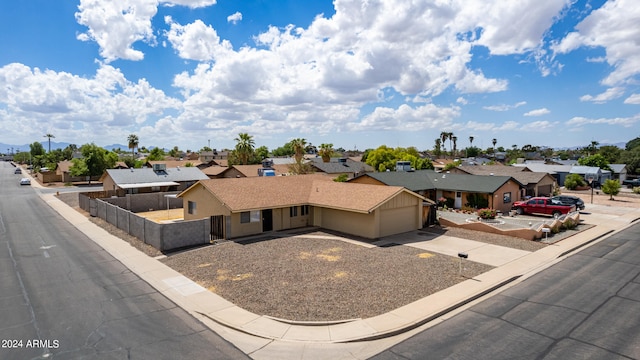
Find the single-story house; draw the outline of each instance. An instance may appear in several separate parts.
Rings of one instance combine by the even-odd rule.
[[[423,222],[423,197],[402,187],[385,187],[361,184],[342,183],[331,181],[329,177],[314,175],[297,175],[295,176],[251,177],[201,180],[177,196],[183,199],[184,220],[211,218],[213,237],[229,239],[268,232],[310,226],[315,226],[370,239],[411,231],[422,228]]]
[[[310,164],[317,172],[321,172],[335,176],[346,174],[350,179],[361,174],[374,171],[373,167],[363,162],[354,161],[348,158],[331,158],[329,162],[324,162],[321,157],[315,157],[310,160]]]
[[[552,196],[554,188],[558,186],[555,178],[546,172],[534,172],[526,167],[521,167],[497,165],[487,165],[483,166],[459,166],[450,170],[451,173],[464,173],[474,175],[491,175],[510,176],[523,185],[523,191],[522,196]]]
[[[409,172],[385,172],[367,173],[349,181],[349,183],[396,186],[401,186],[415,192],[432,201],[438,202],[443,198],[448,199],[449,206],[459,209],[465,207],[489,207],[506,213],[510,210],[514,202],[520,200],[521,194],[521,184],[511,176],[499,176],[440,173],[429,170],[422,170]]]
[[[263,165],[257,164],[252,165],[235,165],[226,168],[217,175],[216,178],[228,178],[251,177],[255,177],[259,176],[258,169],[263,169]],[[276,165],[274,164],[269,167],[274,170],[276,176],[285,175],[289,173],[289,165],[280,164]]]
[[[151,168],[111,169],[106,170],[100,179],[103,184],[104,191],[124,190],[130,194],[169,191],[182,191],[200,180],[209,179],[199,168],[195,167],[165,168],[162,164],[158,164]]]
[[[512,168],[513,167],[517,167],[530,170],[529,171],[541,173],[547,173],[553,177],[554,177],[557,183],[560,187],[564,186],[564,181],[571,171],[572,165],[558,165],[542,163],[532,163],[526,162],[522,164],[513,164]]]
[[[626,164],[609,164],[609,166],[612,172],[612,179],[617,180],[622,184],[623,181],[627,179],[627,168]]]

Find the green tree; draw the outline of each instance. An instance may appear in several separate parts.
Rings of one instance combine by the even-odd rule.
[[[635,139],[631,140],[625,144],[625,150],[629,151],[630,150],[640,147],[640,137],[636,137]]]
[[[118,155],[114,152],[110,152],[103,148],[92,143],[83,145],[80,149],[83,157],[82,159],[74,159],[70,171],[73,176],[98,176],[104,173],[105,170],[114,167],[118,159]]]
[[[331,157],[333,153],[333,144],[329,143],[322,143],[320,146],[320,150],[318,151],[318,155],[320,155],[324,163],[325,162],[330,162]]]
[[[376,149],[368,151],[365,159],[363,156],[363,161],[378,171],[381,172],[389,170],[391,171],[395,171],[397,161],[411,161],[411,167],[418,170],[425,169],[433,169],[433,165],[429,159],[424,159],[419,156],[417,149],[413,148],[408,149],[399,147],[394,149],[383,145]]]
[[[165,156],[164,151],[159,147],[155,147],[155,148],[151,150],[147,158],[147,160],[152,161],[159,161],[164,160]]]
[[[348,179],[348,175],[346,174],[341,174],[332,180],[335,182],[346,182]]]
[[[291,142],[289,142],[280,147],[279,147],[275,149],[271,152],[274,157],[281,157],[290,156],[294,155],[295,152],[292,147]]]
[[[294,151],[294,155],[296,162],[296,163],[300,164],[304,155],[306,147],[307,144],[305,139],[302,138],[298,138],[291,141],[291,144]]]
[[[174,158],[179,158],[180,156],[180,151],[178,147],[179,146],[175,146],[169,151],[168,155]]]
[[[582,187],[586,185],[586,184],[582,176],[578,174],[569,174],[565,179],[564,185],[566,189],[572,190],[577,188],[578,187]]]
[[[578,159],[578,164],[583,166],[598,167],[601,169],[606,170],[611,170],[609,166],[609,164],[603,155],[599,154],[596,154]]]
[[[34,157],[45,154],[45,151],[43,145],[39,142],[35,142],[31,144],[30,145],[30,153],[32,157]]]
[[[604,157],[608,164],[615,164],[620,162],[622,150],[616,146],[606,145],[608,146],[601,146],[598,151],[598,154],[602,155]]]
[[[467,157],[476,157],[481,153],[481,149],[477,147],[473,146],[465,148],[465,152]]]
[[[245,165],[248,164],[250,158],[254,152],[255,143],[252,136],[247,133],[239,133],[238,137],[233,140],[237,142],[236,143],[235,149],[237,157],[241,164]]]
[[[255,149],[255,155],[257,158],[257,160],[261,162],[264,158],[265,159],[269,157],[269,149],[265,146],[264,145]]]
[[[132,149],[132,158],[135,159],[135,148],[139,146],[139,140],[138,136],[134,134],[130,134],[127,139],[129,149]]]
[[[629,150],[625,150],[621,153],[620,162],[626,164],[628,172],[632,174],[640,174],[640,146],[635,147]]]
[[[77,145],[73,144],[70,144],[62,150],[64,160],[69,160],[73,159],[73,156],[74,154],[78,149]]]
[[[438,157],[442,155],[442,148],[441,150],[442,140],[439,138],[438,137],[435,141],[433,152],[433,155],[437,157]]]
[[[620,183],[618,180],[606,179],[604,183],[601,188],[602,192],[608,195],[610,195],[610,200],[614,200],[613,196],[618,195],[619,192],[621,187]]]

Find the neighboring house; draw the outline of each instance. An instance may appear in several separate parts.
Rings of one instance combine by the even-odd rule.
[[[220,178],[228,178],[251,177],[258,177],[259,175],[258,170],[263,168],[263,165],[259,164],[254,165],[235,165],[226,168],[215,177]],[[286,174],[290,173],[289,169],[289,165],[285,165],[281,164],[277,165],[273,164],[270,168],[274,170],[276,176],[286,175]]]
[[[193,167],[208,166],[199,160],[159,160],[157,161],[147,161],[144,166],[152,169],[155,164],[164,164],[166,168],[174,168]]]
[[[214,148],[213,151],[203,151],[199,153],[199,158],[201,162],[209,162],[212,160],[225,160],[225,162],[228,158],[228,151],[218,151]]]
[[[210,178],[213,179],[213,178],[217,178],[219,177],[221,173],[222,173],[229,168],[225,166],[212,165],[203,169],[202,168],[202,172]]]
[[[523,167],[496,165],[486,165],[484,166],[460,166],[449,171],[452,173],[464,173],[474,175],[491,175],[510,176],[523,185],[523,191],[522,196],[552,196],[554,188],[558,186],[555,178],[546,172],[532,172],[528,167]]]
[[[627,179],[627,169],[626,164],[609,164],[610,169],[611,167],[612,173],[612,179],[617,180],[622,184],[623,181]]]
[[[155,168],[107,169],[100,179],[105,191],[121,190],[126,190],[129,194],[168,191],[180,191],[185,189],[200,180],[209,179],[201,170],[196,167],[166,168],[161,164],[157,164]]]
[[[422,228],[423,220],[423,197],[402,187],[389,187],[333,182],[329,177],[316,175],[297,175],[295,176],[253,177],[204,180],[197,183],[178,195],[183,200],[184,220],[210,218],[215,237],[228,239],[274,231],[310,226],[318,227],[370,239],[411,231]]]
[[[333,158],[328,162],[323,162],[322,158],[318,157],[311,158],[309,164],[318,172],[322,172],[334,176],[338,176],[345,173],[350,179],[361,174],[375,171],[372,167],[366,163],[354,161],[347,158]]]
[[[451,164],[455,161],[451,159],[443,159],[439,158],[439,159],[432,160],[432,164],[436,172],[442,172],[444,169],[448,164]]]
[[[421,195],[426,198],[436,202],[442,198],[451,199],[454,208],[470,207],[479,198],[485,199],[488,207],[507,213],[511,209],[513,202],[520,200],[520,189],[522,185],[511,176],[490,176],[462,174],[439,173],[429,170],[421,170],[410,172],[385,172],[367,173],[349,181],[349,183],[396,186],[402,186]]]
[[[523,164],[514,164],[513,167],[518,167],[526,169],[533,172],[543,173],[547,173],[553,177],[554,177],[557,183],[560,187],[564,186],[564,182],[566,178],[569,174],[571,170],[572,166],[570,165],[559,165],[536,163],[525,163]]]

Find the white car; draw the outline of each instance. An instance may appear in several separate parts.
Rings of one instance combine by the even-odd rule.
[[[22,178],[20,181],[20,185],[31,185],[31,180],[28,178]]]

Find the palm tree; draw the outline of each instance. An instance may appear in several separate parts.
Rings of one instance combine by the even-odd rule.
[[[330,162],[330,159],[333,152],[333,144],[327,144],[323,143],[322,145],[321,143],[318,153],[322,158],[324,163],[325,162]]]
[[[294,158],[295,156],[296,162],[296,163],[300,164],[304,155],[306,146],[306,140],[302,138],[298,138],[291,141],[291,145],[295,153]]]
[[[139,143],[139,139],[137,135],[133,134],[130,134],[127,139],[128,143],[128,148],[132,149],[132,158],[135,159],[135,153],[134,151],[137,146],[138,148]]]
[[[440,134],[441,143],[440,141],[440,143],[442,147],[443,151],[444,152],[446,153],[445,143],[448,137],[448,132],[444,131]]]
[[[452,156],[455,157],[457,152],[457,136],[452,136],[451,138],[453,142]]]
[[[255,143],[252,136],[247,133],[239,133],[238,137],[234,139],[237,143],[235,147],[237,153],[239,158],[243,165],[249,164],[248,163],[249,158],[254,152]]]
[[[474,138],[473,136],[469,136],[469,138],[470,146],[468,147],[472,147],[472,145]],[[466,156],[467,158],[468,156],[468,150]]]
[[[50,142],[51,144],[51,138],[55,138],[55,136],[50,133],[47,133],[47,134],[43,136],[48,138],[48,152],[51,152],[51,147]]]
[[[494,137],[492,140],[493,147],[493,151],[495,155],[495,146],[497,142],[497,141]]]

